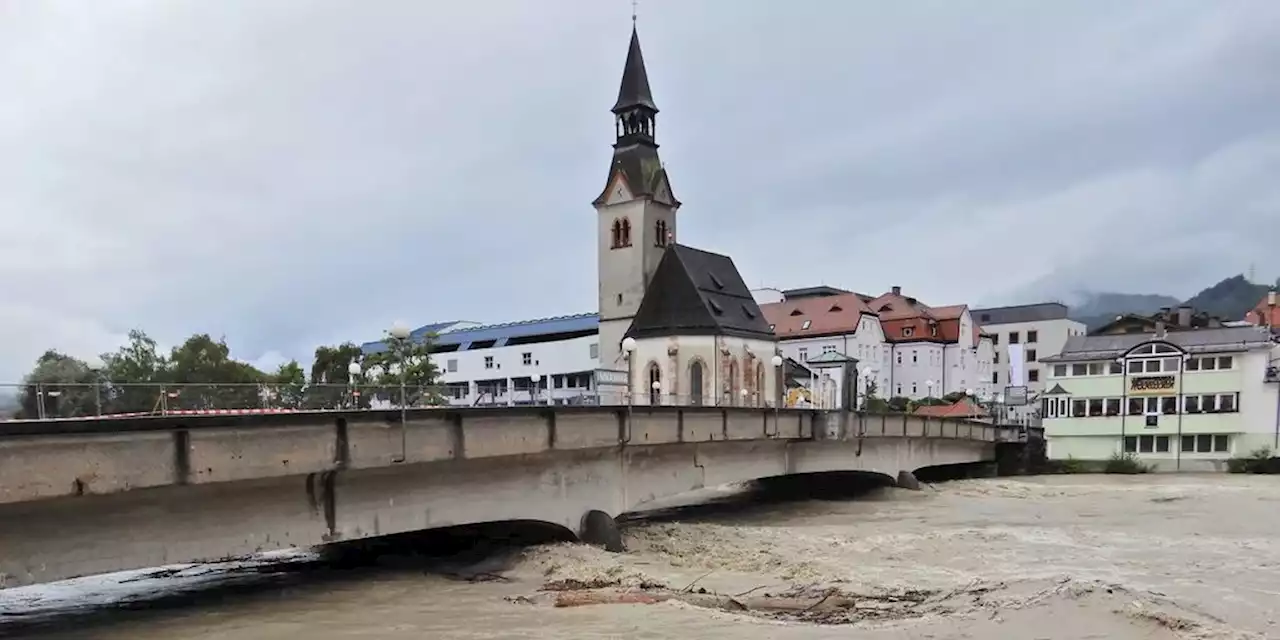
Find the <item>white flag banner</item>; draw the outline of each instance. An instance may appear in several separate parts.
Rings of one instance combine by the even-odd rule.
[[[1025,359],[1024,345],[1020,344],[1007,344],[1008,351],[1009,381],[1010,386],[1022,386],[1026,384]]]

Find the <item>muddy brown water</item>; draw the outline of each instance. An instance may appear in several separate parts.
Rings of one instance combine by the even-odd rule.
[[[270,576],[223,565],[191,566],[175,576],[148,578],[146,572],[0,592],[0,637],[132,639],[146,637],[208,640],[397,638],[721,638],[737,640],[804,638],[958,638],[1075,639],[1280,638],[1280,481],[1265,476],[1134,476],[1078,476],[966,480],[929,486],[919,493],[885,488],[852,500],[810,500],[676,511],[627,525],[627,554],[611,554],[581,545],[552,544],[421,567],[377,567],[341,572],[303,567]],[[601,604],[568,608],[551,607],[541,587],[556,580],[609,586],[609,594],[665,586],[669,592],[737,594],[744,600],[767,594],[837,595],[814,612],[838,602],[856,603],[827,615],[721,610],[671,598],[655,604]],[[166,594],[185,589],[180,604],[165,603]]]

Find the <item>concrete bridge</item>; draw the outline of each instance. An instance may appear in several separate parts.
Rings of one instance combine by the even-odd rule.
[[[702,407],[521,407],[496,409],[444,409],[247,416],[209,416],[17,423],[0,424],[0,588],[157,565],[219,559],[291,547],[304,547],[463,524],[519,520],[551,522],[592,541],[608,542],[613,516],[641,508],[648,501],[719,484],[795,474],[853,471],[887,475],[931,466],[995,460],[996,444],[1016,439],[1016,430],[976,422],[794,410]]]

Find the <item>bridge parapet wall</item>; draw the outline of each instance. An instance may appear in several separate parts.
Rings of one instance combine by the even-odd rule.
[[[776,440],[845,440],[876,437],[955,438],[993,442],[1004,439],[1001,427],[962,421],[795,410],[712,407],[519,407],[499,409],[430,409],[394,411],[231,416],[148,417],[112,422],[98,420],[0,424],[0,504],[69,496],[105,494],[163,486],[234,482],[445,461],[535,455],[547,452],[726,441]]]

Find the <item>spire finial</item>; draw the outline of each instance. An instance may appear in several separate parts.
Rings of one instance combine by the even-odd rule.
[[[638,0],[632,0],[632,13],[633,29],[635,26],[637,21],[638,7]]]

